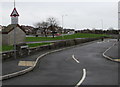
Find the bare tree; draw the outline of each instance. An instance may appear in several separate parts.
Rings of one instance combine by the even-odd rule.
[[[40,22],[34,24],[35,28],[34,29],[34,33],[36,36],[37,38],[37,35],[38,37],[37,32],[40,28],[39,24],[40,26]]]
[[[54,34],[55,34],[59,26],[58,25],[58,20],[57,19],[53,17],[49,17],[49,18],[46,19],[48,20],[41,22],[35,23],[34,26],[36,27],[36,31],[39,30],[41,30],[42,32],[42,29],[45,36],[46,38],[47,36],[47,34],[48,30],[52,31],[52,35],[54,39]],[[37,36],[37,33],[36,34]]]
[[[41,26],[41,27],[43,30],[45,37],[47,37],[47,33],[49,25],[49,23],[44,21],[43,21],[40,26]]]
[[[56,18],[52,17],[48,17],[50,18],[47,18],[47,22],[49,23],[49,28],[52,32],[52,35],[54,39],[54,34],[55,34],[58,26],[58,22]]]
[[[37,30],[41,30],[42,32],[42,29],[45,36],[46,38],[47,36],[47,32],[49,25],[49,23],[44,21],[43,22],[39,22],[34,25],[39,29]]]
[[[41,26],[38,26],[42,23],[38,22],[34,24],[35,28],[39,28]]]

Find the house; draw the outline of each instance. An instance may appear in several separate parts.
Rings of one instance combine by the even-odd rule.
[[[26,33],[26,35],[30,35],[34,34],[34,27],[30,26],[21,25],[21,27]]]
[[[11,24],[9,25],[3,29],[2,30],[1,32],[2,36],[2,44],[5,45],[12,45],[22,43],[26,42],[25,41],[26,35],[24,30],[22,28],[18,23],[18,19],[19,15],[15,7],[14,8],[10,16],[11,16]]]
[[[14,45],[14,43],[19,44],[20,43],[24,43],[25,42],[25,38],[26,36],[25,31],[21,28],[19,24],[11,24],[6,27],[7,28],[2,29],[2,44],[5,45]]]

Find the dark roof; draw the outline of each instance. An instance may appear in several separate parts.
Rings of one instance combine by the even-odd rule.
[[[18,27],[25,32],[19,24],[11,24],[9,25],[3,29],[2,30],[2,34],[7,34],[11,31],[16,27]]]

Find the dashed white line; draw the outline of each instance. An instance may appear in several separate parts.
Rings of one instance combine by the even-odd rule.
[[[75,57],[73,54],[72,57],[77,63],[80,63]]]
[[[82,84],[86,77],[86,69],[83,69],[83,76],[81,80],[79,81],[75,87],[78,87]]]

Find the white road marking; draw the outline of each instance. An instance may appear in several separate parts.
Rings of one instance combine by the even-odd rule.
[[[77,63],[80,63],[75,57],[73,54],[72,57]]]
[[[108,41],[103,40],[105,41],[100,41],[96,43],[106,43]]]
[[[116,43],[115,43],[110,47],[102,54],[104,57],[113,61],[120,62],[120,60],[118,59],[114,59],[106,55],[106,51],[107,53],[112,47],[116,45]]]
[[[81,80],[79,81],[75,87],[78,87],[82,84],[86,77],[86,69],[83,69],[83,76]]]

